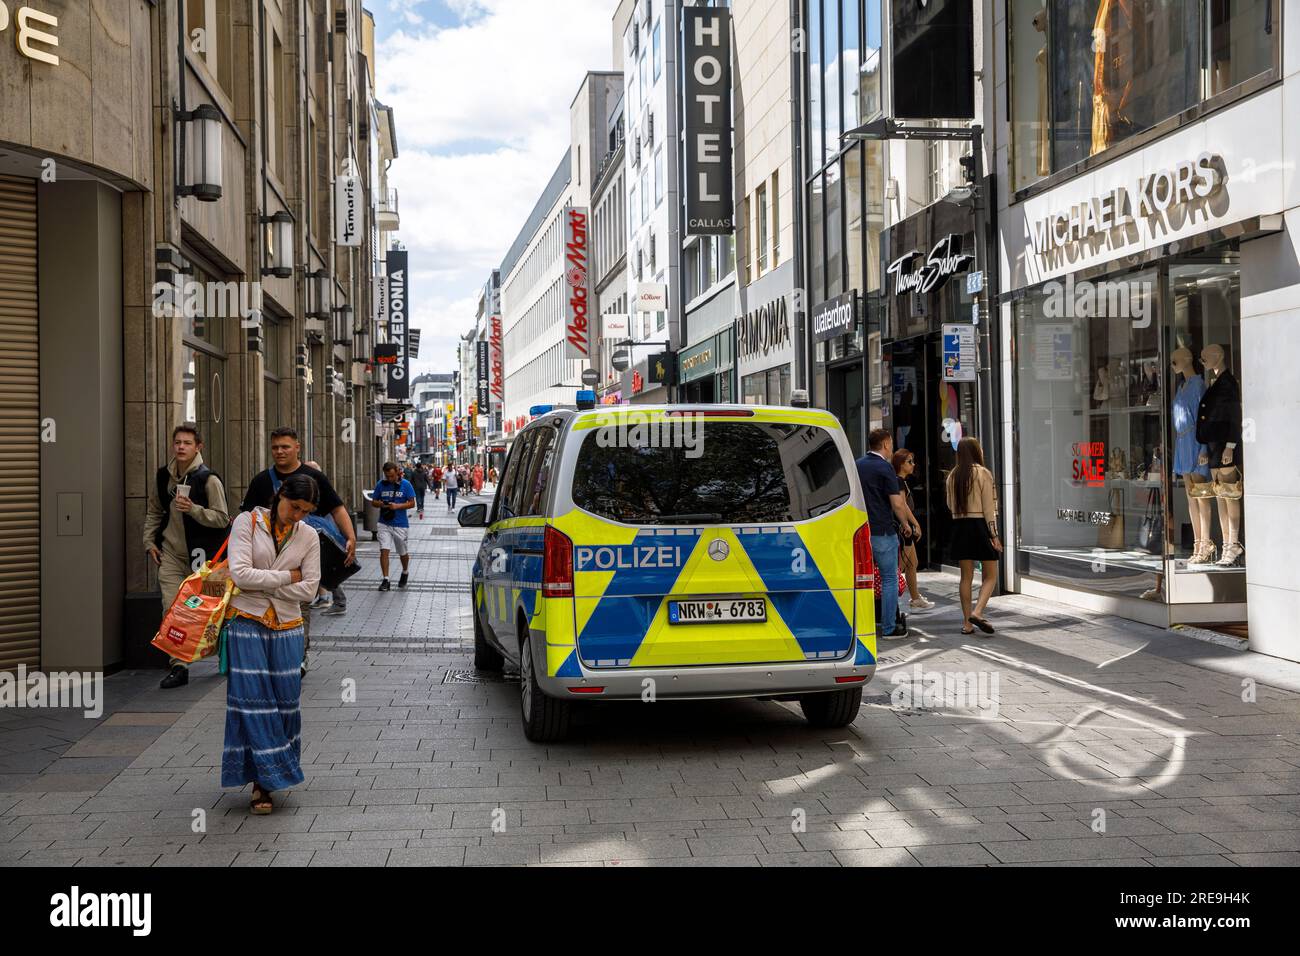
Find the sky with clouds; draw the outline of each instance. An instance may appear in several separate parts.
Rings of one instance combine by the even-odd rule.
[[[611,69],[611,22],[618,0],[365,0],[376,21],[376,81],[379,100],[394,109],[399,156],[390,169],[389,183],[398,190],[401,227],[397,234],[410,253],[412,326],[421,330],[420,358],[412,363],[412,373],[455,370],[458,338],[473,325],[478,293],[509,248],[569,144],[569,107],[586,71]]]

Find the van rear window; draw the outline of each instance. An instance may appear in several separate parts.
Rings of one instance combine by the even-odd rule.
[[[816,426],[757,422],[693,422],[688,424],[595,427],[584,437],[575,465],[572,499],[579,508],[622,523],[659,525],[688,524],[772,523],[805,520],[823,514],[848,501],[851,487],[844,460],[829,431]]]

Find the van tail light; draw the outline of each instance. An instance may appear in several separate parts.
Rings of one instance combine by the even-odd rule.
[[[573,546],[570,538],[552,526],[546,525],[544,531],[542,582],[543,597],[571,598],[574,596],[573,583]]]
[[[854,573],[854,589],[874,589],[875,569],[870,537],[869,523],[864,523],[855,533],[853,541]]]

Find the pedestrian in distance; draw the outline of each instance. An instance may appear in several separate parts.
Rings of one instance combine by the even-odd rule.
[[[474,496],[481,494],[484,478],[484,471],[482,465],[476,463],[473,468],[471,474],[471,480]]]
[[[936,605],[920,594],[917,578],[919,562],[916,546],[920,539],[920,533],[912,534],[910,529],[913,525],[919,529],[919,522],[915,515],[914,499],[907,479],[915,472],[915,454],[905,449],[899,449],[892,454],[891,462],[899,478],[911,524],[898,523],[901,548],[900,557],[900,567],[904,574],[910,595],[910,609],[917,611],[931,610]]]
[[[301,606],[315,595],[320,579],[320,537],[304,520],[319,507],[319,490],[313,478],[298,472],[281,481],[268,507],[257,506],[237,516],[232,526],[228,551],[231,582],[238,588],[227,615],[226,632],[229,673],[221,781],[223,788],[252,785],[251,814],[263,815],[273,812],[272,793],[302,783],[301,754],[301,671],[305,635]]]
[[[447,506],[447,510],[450,512],[454,510],[456,505],[456,500],[460,483],[457,471],[454,467],[448,467],[444,476]]]
[[[416,491],[411,482],[402,476],[398,466],[391,461],[383,465],[383,477],[375,486],[369,505],[380,508],[378,528],[382,580],[377,590],[386,592],[391,589],[389,578],[389,552],[396,552],[401,562],[402,572],[398,582],[398,588],[405,588],[408,582],[409,560],[407,540],[409,525],[407,511],[415,506]]]
[[[418,518],[422,520],[424,516],[424,501],[429,482],[428,472],[425,465],[421,463],[416,465],[411,472],[408,479],[414,490],[416,507]]]
[[[877,622],[878,635],[884,639],[895,640],[904,638],[908,634],[906,615],[898,610],[898,581],[900,545],[898,529],[905,528],[919,538],[921,529],[908,509],[898,476],[890,460],[893,453],[893,439],[888,429],[876,428],[868,436],[869,452],[855,462],[866,503],[872,551],[881,583],[880,612]]]
[[[986,635],[994,634],[994,628],[983,616],[996,585],[998,566],[1003,547],[998,535],[996,490],[992,473],[985,467],[982,447],[975,437],[965,437],[957,445],[957,464],[946,478],[946,503],[953,517],[949,554],[960,566],[960,600],[963,613],[962,634],[971,635],[976,627]],[[972,587],[976,560],[981,563],[981,584],[978,598],[972,607]]]
[[[224,486],[219,476],[206,467],[202,455],[203,442],[196,423],[186,422],[174,427],[172,434],[172,460],[158,470],[148,494],[143,532],[144,548],[157,568],[164,616],[170,608],[182,583],[210,557],[216,554],[229,531],[230,520]],[[169,689],[185,685],[189,680],[188,663],[171,658],[167,675],[161,681],[160,688]]]
[[[435,496],[435,500],[439,499],[443,480],[443,471],[442,466],[434,465],[430,473],[430,484]]]

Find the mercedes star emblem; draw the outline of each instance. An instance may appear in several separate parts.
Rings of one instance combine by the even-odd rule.
[[[725,540],[719,539],[712,540],[708,547],[708,553],[711,558],[716,561],[722,561],[726,559],[729,554],[729,547]]]

